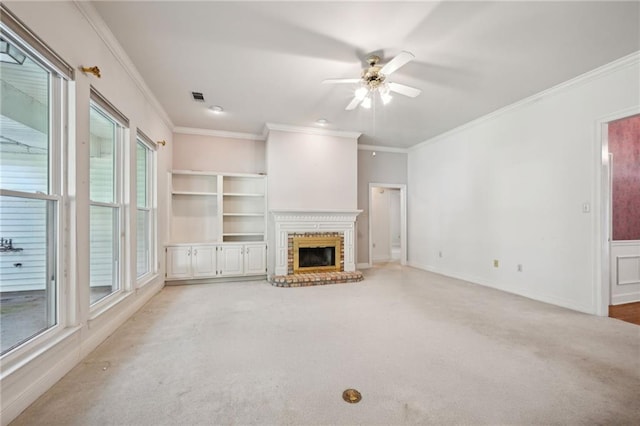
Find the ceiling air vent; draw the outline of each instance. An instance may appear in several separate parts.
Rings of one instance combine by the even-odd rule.
[[[204,98],[203,93],[199,92],[191,92],[194,100],[200,102],[204,102],[205,99]]]

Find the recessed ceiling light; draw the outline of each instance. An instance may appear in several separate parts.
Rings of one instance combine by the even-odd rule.
[[[328,120],[324,118],[321,118],[317,120],[316,123],[322,125],[326,125],[330,122]]]
[[[212,105],[214,106],[210,106],[209,109],[211,111],[215,114],[220,114],[225,111],[224,110],[223,107],[222,107],[218,105]]]

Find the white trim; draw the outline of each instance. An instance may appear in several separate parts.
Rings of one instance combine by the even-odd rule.
[[[611,305],[618,305],[630,303],[634,303],[638,302],[638,292],[633,292],[629,293],[619,294],[612,297]]]
[[[596,155],[595,174],[595,195],[593,199],[600,204],[600,208],[593,210],[600,215],[594,222],[596,240],[594,245],[596,252],[594,256],[596,261],[594,267],[594,296],[596,315],[608,317],[608,304],[614,304],[611,293],[611,212],[612,206],[610,182],[610,165],[608,145],[608,123],[617,120],[635,115],[640,114],[640,106],[635,106],[599,118],[596,122],[595,153],[600,152],[600,156]],[[639,59],[640,55],[634,53],[635,60]]]
[[[620,247],[633,246],[640,245],[640,240],[614,240],[610,243],[612,247]]]
[[[400,195],[401,245],[401,252],[400,261],[401,265],[407,265],[407,184],[370,183],[370,181],[368,188],[368,192],[367,196],[368,200],[368,207],[369,227],[368,231],[369,239],[369,256],[368,261],[369,265],[373,265],[374,262],[372,246],[372,222],[373,224],[372,215],[372,201],[371,194],[373,188],[383,188],[400,189]]]
[[[521,107],[538,101],[542,98],[553,95],[581,84],[586,83],[602,76],[620,69],[640,63],[640,50],[571,79],[538,93],[492,112],[453,129],[419,143],[408,148],[409,152],[438,141],[460,132],[476,126]]]
[[[379,146],[363,144],[357,144],[358,150],[375,151],[382,152],[401,153],[406,154],[409,152],[409,148],[400,148],[385,146]]]
[[[53,201],[62,201],[63,197],[57,194],[63,192],[56,188],[53,192],[55,192],[55,195],[51,195],[42,193],[34,192],[27,192],[12,190],[4,189],[0,189],[0,196],[5,196],[9,197],[22,198],[42,200]],[[53,173],[58,173],[57,168]]]
[[[173,129],[174,125],[169,116],[148,86],[141,75],[138,71],[133,63],[113,34],[109,28],[90,2],[85,1],[73,0],[75,5],[105,44],[129,76],[140,90],[145,98],[151,105],[159,116],[169,129]]]
[[[180,134],[194,135],[209,136],[213,136],[217,137],[238,139],[255,140],[262,141],[266,140],[266,134],[257,134],[236,132],[220,130],[204,129],[200,128],[180,127],[173,128],[173,133]]]
[[[364,269],[368,269],[372,267],[370,263],[359,263],[358,262],[357,267],[359,270]]]
[[[297,126],[273,123],[266,123],[265,125],[266,133],[273,130],[278,131],[300,133],[315,135],[337,136],[338,137],[353,138],[358,139],[363,133],[357,132],[323,129],[309,127]]]
[[[3,393],[2,409],[0,416],[3,425],[7,424],[14,419],[23,411],[56,383],[76,365],[80,362],[82,358],[76,344],[80,337],[81,327],[73,327],[66,330],[37,352],[24,358],[22,362],[9,371],[3,371],[2,383]],[[21,382],[29,383],[25,390],[19,393],[11,390],[12,386],[20,387]],[[46,366],[46,371],[42,374],[32,367],[34,363],[41,363]]]
[[[617,286],[624,285],[631,285],[640,284],[640,280],[628,281],[620,281],[620,261],[626,259],[640,259],[640,255],[617,255],[616,258],[616,284]]]

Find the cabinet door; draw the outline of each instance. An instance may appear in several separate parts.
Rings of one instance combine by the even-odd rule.
[[[199,245],[192,247],[192,273],[194,278],[213,277],[216,275],[216,246],[212,245]]]
[[[246,275],[264,275],[266,272],[266,244],[246,244],[244,252],[244,271]]]
[[[172,279],[191,278],[192,275],[191,270],[191,247],[185,246],[180,246],[176,247],[167,247],[166,255],[167,259],[166,270],[167,279]]]
[[[234,276],[243,275],[244,270],[243,265],[243,245],[225,245],[219,247],[217,260],[218,262],[218,269],[221,276]]]

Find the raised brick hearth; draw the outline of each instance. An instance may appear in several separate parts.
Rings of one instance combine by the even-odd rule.
[[[348,272],[341,272],[307,273],[291,275],[270,276],[269,281],[272,285],[280,287],[298,287],[320,285],[330,284],[351,283],[362,281],[364,279],[363,275],[360,271]]]

